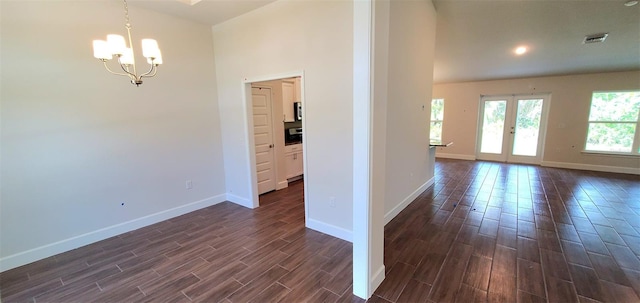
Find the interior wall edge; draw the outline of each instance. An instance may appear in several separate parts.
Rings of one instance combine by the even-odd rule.
[[[49,257],[103,240],[160,222],[226,201],[224,193],[204,199],[152,214],[132,220],[100,229],[59,241],[14,254],[0,259],[0,272],[2,272],[34,262]]]

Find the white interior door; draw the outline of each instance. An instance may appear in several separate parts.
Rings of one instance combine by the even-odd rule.
[[[271,89],[267,88],[252,87],[253,120],[254,130],[255,151],[258,188],[258,195],[270,191],[275,190],[276,186],[276,178],[274,160],[274,152],[272,118]]]
[[[483,96],[480,103],[480,112],[477,159],[482,160],[535,164],[541,164],[542,154],[549,95],[515,95],[513,96]]]

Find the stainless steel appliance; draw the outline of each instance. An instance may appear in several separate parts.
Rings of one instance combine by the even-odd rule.
[[[290,129],[285,129],[285,143],[286,145],[303,143],[302,142],[302,128],[288,128]]]
[[[302,103],[300,102],[294,102],[294,112],[295,120],[297,121],[301,121],[302,119]]]

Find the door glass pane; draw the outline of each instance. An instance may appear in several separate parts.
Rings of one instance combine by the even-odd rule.
[[[530,156],[536,156],[537,152],[540,123],[543,101],[542,99],[532,99],[528,100],[518,100],[517,105],[517,112],[513,148],[513,155]]]
[[[500,100],[496,101],[484,101],[484,112],[482,132],[481,152],[486,153],[501,154],[502,152],[504,128],[507,100]]]

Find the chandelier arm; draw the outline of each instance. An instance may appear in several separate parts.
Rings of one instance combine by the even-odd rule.
[[[148,72],[141,75],[140,78],[141,80],[144,77],[154,77],[156,75],[157,71],[157,66],[155,64],[151,64],[151,67]]]
[[[137,75],[128,71],[128,69],[126,69],[124,64],[120,64],[120,65],[122,69],[126,74],[124,74],[128,76],[133,80],[138,80],[138,79]]]
[[[131,75],[128,74],[115,72],[110,69],[107,64],[107,60],[102,60],[106,69],[111,73],[116,75],[129,76]]]

